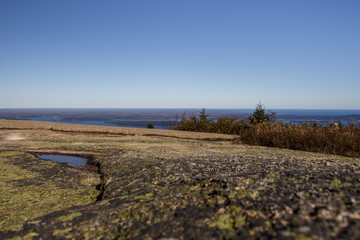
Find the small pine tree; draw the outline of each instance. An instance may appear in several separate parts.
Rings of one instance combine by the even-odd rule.
[[[201,122],[208,122],[208,118],[207,120],[208,115],[206,113],[206,109],[204,108],[203,107],[199,115],[199,118]]]
[[[274,121],[275,115],[275,113],[266,114],[265,111],[265,107],[260,103],[256,105],[256,108],[252,115],[249,118],[249,119],[250,124],[267,123],[271,123],[269,122]]]
[[[152,123],[148,123],[147,126],[147,128],[152,129],[154,128],[154,125]]]

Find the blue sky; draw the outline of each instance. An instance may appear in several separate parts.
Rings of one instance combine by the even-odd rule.
[[[154,0],[150,1],[130,0],[103,1],[93,0],[31,0],[1,0],[0,8],[0,108],[27,107],[62,107],[195,108],[253,108],[260,100],[268,108],[305,108],[360,109],[360,1],[308,0],[297,1],[239,0],[216,1],[210,0]]]

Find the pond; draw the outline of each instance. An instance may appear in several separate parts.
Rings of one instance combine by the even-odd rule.
[[[88,160],[87,158],[73,156],[65,155],[49,155],[43,154],[41,155],[36,155],[36,157],[37,157],[44,160],[48,160],[61,163],[67,163],[76,168],[86,164]]]

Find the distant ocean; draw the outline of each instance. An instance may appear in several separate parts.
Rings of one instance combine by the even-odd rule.
[[[116,109],[47,109],[33,108],[35,109],[0,109],[0,118],[9,119],[30,120],[78,124],[91,125],[112,126],[125,127],[146,128],[148,123],[152,123],[156,129],[166,129],[174,127],[176,123],[180,121],[182,116],[192,114],[198,115],[201,109],[133,109],[126,109],[124,108]],[[287,123],[298,124],[302,122],[315,122],[320,125],[327,125],[331,122],[340,122],[345,125],[352,123],[359,125],[360,119],[360,109],[338,110],[340,109],[272,109],[269,111],[275,112],[278,120],[283,123]],[[209,115],[209,119],[215,120],[220,116],[229,116],[244,119],[253,113],[254,109],[206,109],[206,113]]]

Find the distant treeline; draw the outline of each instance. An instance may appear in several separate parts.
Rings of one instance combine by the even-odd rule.
[[[277,122],[275,113],[266,113],[263,105],[258,104],[255,110],[251,116],[245,119],[239,119],[235,117],[220,117],[215,120],[208,120],[208,116],[204,108],[197,116],[193,114],[188,115],[184,114],[181,120],[174,129],[178,130],[230,134],[239,135],[239,142],[247,144],[291,149],[340,155],[352,157],[360,157],[360,127],[355,124],[349,124],[345,126],[339,122],[330,124],[329,126],[323,126],[319,125],[315,122],[308,123],[304,122],[298,125],[288,124]]]

